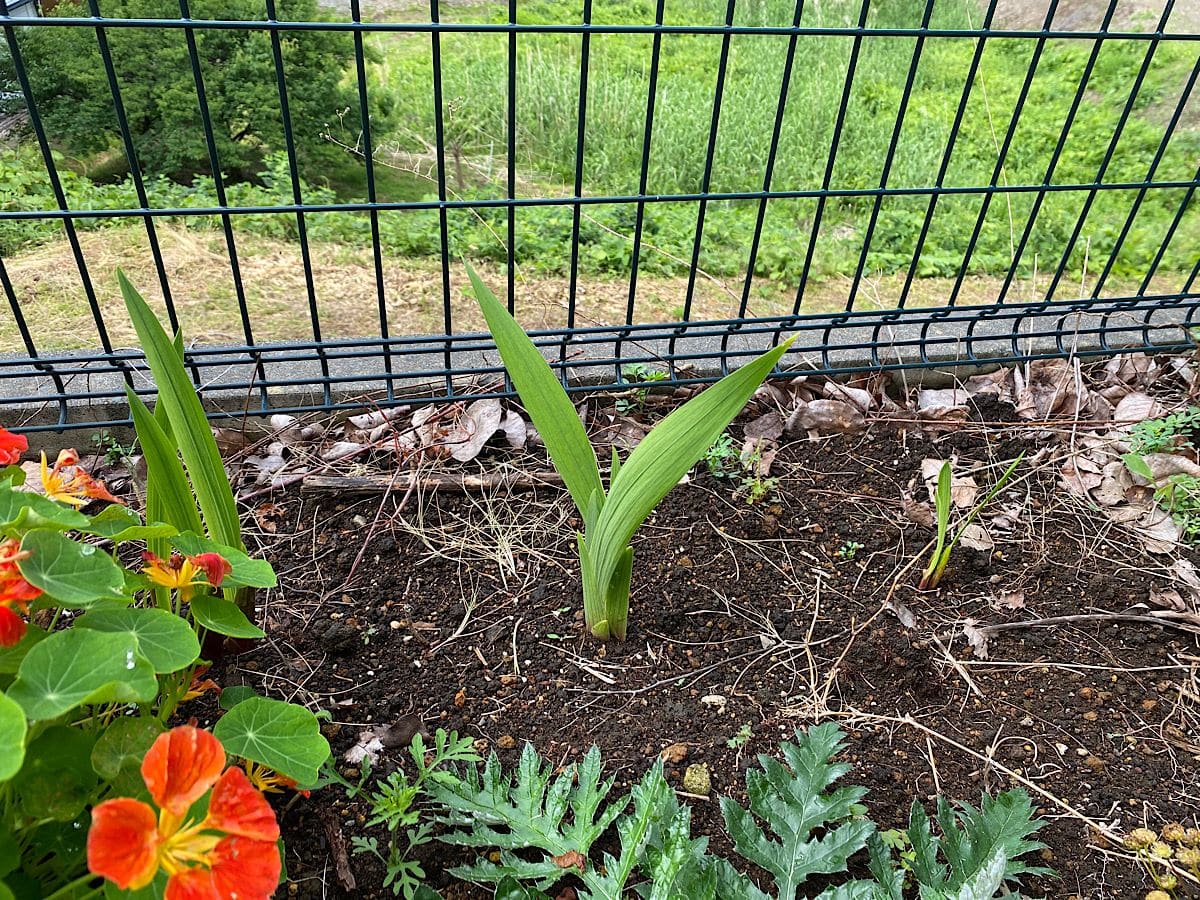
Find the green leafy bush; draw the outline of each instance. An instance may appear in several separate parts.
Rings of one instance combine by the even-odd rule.
[[[506,775],[494,753],[483,767],[441,779],[428,790],[452,828],[438,839],[457,846],[499,849],[499,853],[451,871],[456,877],[497,886],[497,898],[545,900],[555,885],[570,874],[582,881],[581,900],[619,897],[630,887],[649,900],[685,897],[701,900],[796,900],[812,875],[844,873],[855,854],[865,854],[870,879],[851,879],[820,892],[817,900],[903,900],[906,879],[913,879],[923,900],[992,900],[1025,876],[1050,872],[1022,859],[1045,846],[1032,838],[1041,827],[1027,795],[1018,789],[983,799],[980,808],[938,800],[935,818],[938,834],[921,806],[914,802],[907,831],[881,835],[864,813],[865,788],[835,785],[851,768],[830,760],[842,747],[845,737],[834,724],[812,726],[781,746],[782,761],[762,754],[747,775],[748,809],[725,796],[720,806],[735,852],[770,875],[773,891],[765,893],[726,860],[708,853],[706,838],[692,837],[690,809],[680,803],[657,762],[627,793],[612,799],[613,779],[602,780],[600,753],[594,746],[579,763],[557,773],[527,744],[515,772]],[[594,853],[594,847],[610,825],[617,831],[617,853]],[[897,861],[893,851],[902,844],[908,847]]]
[[[186,180],[195,173],[211,172],[185,34],[179,29],[117,28],[108,30],[107,38],[134,144],[144,171]],[[223,173],[244,177],[258,173],[265,152],[284,149],[283,127],[270,34],[266,30],[204,29],[195,33],[209,111]],[[83,28],[31,28],[20,31],[20,47],[40,114],[55,139],[75,153],[103,151],[122,145],[95,33]],[[351,36],[327,31],[281,32],[290,117],[301,154],[328,150],[319,132],[348,107],[357,112],[356,97],[343,78],[353,58]],[[194,19],[264,20],[264,7],[253,0],[192,0],[189,12]],[[100,13],[106,17],[171,18],[180,16],[180,5],[172,0],[101,0]],[[278,0],[277,13],[282,20],[314,20],[320,18],[316,0]],[[90,14],[82,0],[65,0],[55,6],[50,16],[77,16]]]
[[[182,370],[178,344],[169,340],[147,310],[132,303],[133,312],[161,389],[154,415],[137,400],[133,408],[148,466],[148,522],[120,503],[81,467],[74,450],[62,450],[52,467],[43,454],[40,493],[23,490],[25,471],[14,465],[0,471],[0,849],[0,886],[2,896],[70,896],[87,881],[84,842],[92,809],[112,796],[141,797],[150,783],[138,771],[144,755],[161,740],[181,704],[205,689],[199,678],[210,663],[200,657],[207,635],[263,636],[234,603],[219,593],[275,586],[271,565],[246,555],[229,486],[212,441],[208,421],[187,411],[197,400],[190,383],[173,378],[172,364]],[[206,739],[241,759],[259,777],[264,766],[275,780],[311,786],[330,751],[314,715],[303,707],[252,695],[230,707]],[[28,444],[23,438],[0,430],[0,462],[16,462]],[[216,782],[221,766],[210,773],[204,792]],[[195,795],[177,812],[181,817],[200,795]],[[131,569],[123,560],[142,559]]]

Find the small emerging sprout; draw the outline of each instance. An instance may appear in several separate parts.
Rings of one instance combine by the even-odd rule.
[[[1004,486],[1023,458],[1022,452],[1009,466],[982,500],[971,509],[958,527],[951,539],[947,540],[950,510],[952,501],[952,470],[949,462],[944,462],[939,472],[935,496],[937,534],[935,547],[928,565],[922,574],[918,587],[921,591],[935,589],[943,576],[952,552],[973,520]]]

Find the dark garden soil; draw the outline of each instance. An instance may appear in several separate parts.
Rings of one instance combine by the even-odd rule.
[[[702,473],[672,492],[637,537],[629,640],[603,646],[584,634],[569,501],[557,487],[509,494],[421,494],[402,497],[296,496],[260,508],[264,550],[280,574],[280,588],[265,598],[268,642],[213,667],[220,684],[242,683],[331,712],[326,732],[339,758],[365,728],[406,722],[465,733],[512,765],[526,741],[555,763],[569,764],[596,743],[621,791],[670,747],[667,777],[677,789],[688,764],[707,763],[714,791],[710,799],[691,799],[696,829],[712,836],[711,850],[729,856],[716,797],[726,793],[744,801],[744,774],[755,758],[817,720],[837,720],[850,735],[845,756],[880,828],[903,826],[913,799],[927,805],[937,793],[978,803],[979,794],[1030,783],[1046,820],[1044,861],[1061,875],[1027,884],[1029,897],[1140,898],[1149,888],[1138,865],[1091,830],[1088,819],[1122,831],[1200,816],[1200,743],[1188,690],[1200,660],[1195,635],[1153,623],[1096,618],[990,633],[985,660],[964,635],[964,624],[978,627],[1084,614],[1128,612],[1165,581],[1166,563],[1057,487],[1057,467],[1035,463],[1048,434],[1006,423],[1008,410],[991,405],[963,429],[940,438],[888,424],[859,435],[784,445],[771,473],[781,476],[777,501],[751,507],[725,482]],[[957,456],[956,470],[1012,458],[1022,449],[1033,462],[983,516],[996,545],[991,552],[958,548],[940,590],[918,594],[913,559],[933,533],[906,516],[904,497],[926,498],[919,474],[922,458]],[[368,804],[336,787],[281,803],[291,897],[384,897],[382,868],[371,856],[350,855],[356,890],[339,885],[337,844],[367,833]],[[434,844],[420,855],[432,885],[449,897],[490,896],[452,881],[443,870],[466,859],[465,851]],[[544,469],[537,455],[496,450],[489,463]],[[375,774],[393,772],[404,754],[390,749]],[[979,484],[989,486],[999,469],[978,469]],[[744,724],[751,730],[744,747],[730,745]]]

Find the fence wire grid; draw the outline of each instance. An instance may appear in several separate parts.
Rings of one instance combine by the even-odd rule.
[[[1179,23],[1171,0],[1149,20],[1128,26],[1111,0],[1092,25],[1057,25],[1073,4],[1050,0],[1033,26],[998,25],[1001,1],[980,2],[972,27],[939,27],[936,0],[917,4],[918,20],[902,26],[879,24],[872,0],[855,1],[846,20],[821,17],[816,0],[797,0],[784,22],[763,22],[743,13],[755,0],[726,0],[722,21],[681,24],[668,19],[671,0],[654,0],[643,23],[605,24],[583,0],[575,22],[529,22],[517,0],[500,1],[489,21],[451,21],[444,0],[429,0],[418,22],[364,16],[359,0],[349,0],[348,15],[315,22],[282,20],[269,0],[256,20],[194,18],[186,0],[170,18],[105,17],[103,0],[62,0],[49,16],[0,16],[12,71],[28,114],[28,136],[56,198],[51,208],[0,207],[0,222],[58,222],[78,276],[78,297],[96,330],[94,348],[63,350],[27,320],[28,291],[0,255],[0,280],[22,351],[0,356],[1,394],[28,430],[56,430],[125,423],[124,386],[152,395],[140,350],[117,345],[98,285],[115,274],[90,267],[80,233],[97,221],[141,223],[157,284],[145,285],[172,328],[184,327],[160,237],[163,223],[215,222],[232,283],[239,342],[188,346],[186,360],[198,391],[214,401],[213,414],[325,411],[362,405],[508,395],[489,336],[459,324],[465,282],[458,258],[478,250],[452,239],[452,216],[487,215],[496,224],[495,289],[516,310],[522,293],[521,217],[542,206],[565,210],[570,252],[562,267],[561,317],[532,334],[572,390],[627,387],[633,362],[662,369],[668,385],[712,380],[789,334],[800,334],[784,366],[827,373],[1187,348],[1200,294],[1196,197],[1200,170],[1163,175],[1177,141],[1200,167],[1193,91],[1200,68],[1200,31],[1190,19]],[[22,35],[33,29],[84,29],[94,37],[136,205],[95,209],[74,202],[64,184],[55,135],[43,119],[26,63]],[[130,28],[183,35],[214,201],[206,205],[155,204],[127,111],[109,36]],[[197,36],[213,31],[257,31],[269,36],[290,202],[238,204],[223,168],[205,89],[229,74],[199,53]],[[352,150],[364,171],[364,199],[309,199],[289,110],[288,42],[305,31],[347,34],[352,54],[345,71],[358,100]],[[396,35],[426,43],[433,131],[429,197],[381,200],[368,43]],[[454,101],[444,88],[443,51],[447,40],[506,41],[504,110],[494,197],[456,191],[446,129]],[[573,175],[561,193],[524,189],[518,70],[520,44],[550,35],[571,43],[578,62]],[[703,161],[694,190],[655,192],[651,176],[667,46],[698,37],[717,44]],[[589,161],[606,150],[591,135],[589,74],[610,35],[643,40],[645,96],[628,114],[642,133],[637,185],[623,192],[589,190]],[[331,337],[330,317],[323,314],[310,227],[316,215],[365,218],[377,321],[376,333]],[[238,221],[260,215],[285,217],[304,274],[304,290],[290,300],[310,335],[300,340],[262,340],[246,287]],[[769,40],[783,55],[764,152],[742,173],[754,189],[720,189],[715,169],[734,58]],[[406,287],[384,273],[392,254],[381,239],[381,220],[423,212],[429,217],[440,296],[441,333],[412,333],[389,305]],[[942,41],[971,47],[954,108],[924,183],[905,181],[894,170],[899,146],[922,127],[923,111],[910,103],[927,51]],[[879,42],[903,43],[909,57],[888,111],[894,125],[875,136],[881,150],[878,170],[848,173],[837,164],[866,86],[855,80],[863,59]],[[996,43],[1029,56],[1014,102],[994,117],[990,177],[955,181],[955,155],[968,111],[981,102],[981,62]],[[1021,129],[1048,47],[1085,47],[1085,61],[1056,120],[1041,177],[1010,181],[1011,161],[1023,150]],[[600,321],[588,306],[585,231],[594,206],[628,209],[624,317]],[[639,285],[652,245],[649,222],[667,206],[692,210],[695,232],[681,265],[674,315],[646,319]],[[743,247],[742,274],[722,280],[727,314],[712,316],[697,301],[713,211],[748,208],[743,231],[721,237]],[[1122,76],[1126,93],[1110,133],[1078,135],[1071,129],[1089,103],[1103,47],[1133,48]],[[788,95],[800,67],[812,64],[814,46],[838,58],[833,121],[808,122]],[[951,203],[971,208],[933,303],[921,291],[928,237]],[[976,257],[996,207],[1008,207],[1008,265],[993,268],[985,299],[963,288],[982,267]],[[823,244],[851,245],[856,263],[833,280],[845,297],[837,309],[810,304]],[[893,208],[907,210],[909,236],[891,255],[890,296],[867,298],[879,256],[879,226]],[[805,130],[820,142],[821,175],[810,183],[778,183],[780,155]],[[1153,100],[1158,143],[1134,179],[1121,159],[1123,130]],[[1142,93],[1157,53],[1168,45],[1192,62],[1166,99]],[[788,303],[755,314],[767,255],[789,258]],[[1104,146],[1093,175],[1083,179],[1060,176],[1074,139]],[[1065,194],[1077,204],[1049,245],[1034,233],[1046,206]],[[769,213],[780,203],[799,210],[788,242],[763,229]],[[1121,213],[1102,224],[1103,240],[1092,241],[1096,202],[1119,197]],[[1175,211],[1148,224],[1140,217],[1151,200]],[[857,209],[852,227],[840,222],[835,210]]]

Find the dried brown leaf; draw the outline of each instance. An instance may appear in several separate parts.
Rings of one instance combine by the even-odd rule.
[[[1142,392],[1134,392],[1126,395],[1116,404],[1112,417],[1115,425],[1119,426],[1130,426],[1155,417],[1161,414],[1162,408],[1157,400]]]
[[[1029,363],[1027,380],[1017,369],[1013,374],[1018,386],[1016,396],[1016,407],[1018,415],[1026,419],[1049,419],[1058,414],[1074,414],[1080,399],[1077,393],[1073,367],[1068,361],[1059,359],[1035,360]]]
[[[864,412],[869,412],[876,404],[873,396],[868,390],[831,381],[824,384],[823,389],[826,398],[845,401],[852,404]]]
[[[986,632],[977,627],[978,623],[975,619],[966,619],[963,625],[963,633],[973,650],[975,657],[982,660],[988,659],[988,637]]]
[[[1157,587],[1150,590],[1149,601],[1152,605],[1162,608],[1183,612],[1189,611],[1190,607],[1183,597],[1178,591],[1171,588],[1161,588]]]
[[[906,518],[915,523],[924,527],[933,528],[935,521],[934,510],[930,503],[917,501],[907,497],[903,502],[903,511]]]
[[[909,607],[894,598],[890,598],[884,602],[884,608],[888,610],[894,614],[901,625],[907,629],[914,629],[917,625],[917,620],[915,615]]]
[[[455,424],[455,428],[447,437],[451,456],[461,462],[469,461],[477,457],[486,443],[500,428],[502,417],[502,412],[499,400],[493,398],[473,401],[465,409],[462,415]]]
[[[505,414],[500,427],[504,434],[507,444],[514,449],[523,449],[527,443],[529,431],[526,421],[515,411],[509,410]]]
[[[853,405],[841,400],[819,399],[799,405],[786,422],[786,430],[791,433],[798,429],[821,434],[861,432],[866,429],[866,420],[862,411]]]
[[[553,856],[552,860],[560,869],[576,868],[582,872],[586,870],[587,858],[577,850],[570,850],[558,856]]]
[[[992,595],[989,599],[989,605],[998,611],[1013,611],[1025,608],[1025,595],[1023,591],[1016,590],[1012,591],[1000,591]]]
[[[1136,521],[1134,530],[1147,552],[1154,554],[1166,554],[1175,551],[1179,546],[1181,531],[1179,526],[1167,512],[1155,507],[1143,513]]]
[[[772,410],[744,425],[744,434],[748,444],[752,440],[766,441],[774,441],[780,438],[784,432],[784,422],[779,412]]]
[[[982,551],[988,551],[994,548],[994,542],[985,529],[978,522],[973,522],[963,529],[960,539],[962,545],[971,549]]]

